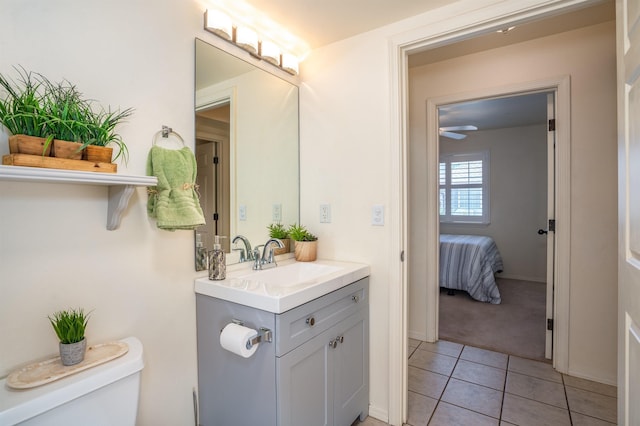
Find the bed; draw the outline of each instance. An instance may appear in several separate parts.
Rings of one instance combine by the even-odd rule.
[[[502,271],[503,265],[501,256],[495,243],[491,237],[484,236],[440,234],[440,274],[439,283],[441,287],[453,290],[464,290],[473,298],[479,301],[495,304],[501,304],[500,293],[496,283],[494,274]]]

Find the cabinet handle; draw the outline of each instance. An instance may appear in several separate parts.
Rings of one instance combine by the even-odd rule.
[[[336,339],[337,342],[342,343],[343,343],[344,339],[344,336],[338,336]]]
[[[337,346],[337,343],[339,343],[335,340],[331,340],[329,343],[329,347],[333,348],[334,350]]]
[[[306,319],[306,324],[307,324],[312,327],[315,325],[315,319],[313,316]]]
[[[358,303],[359,301],[359,297],[358,295],[354,295],[353,297],[352,295],[352,300],[354,303]]]

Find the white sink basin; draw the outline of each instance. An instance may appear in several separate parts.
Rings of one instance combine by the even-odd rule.
[[[320,260],[312,262],[296,262],[292,260],[279,262],[277,267],[259,271],[252,271],[249,262],[245,268],[228,272],[226,280],[216,281],[203,278],[195,280],[195,289],[196,293],[213,297],[275,313],[281,313],[324,295],[369,275],[369,269],[368,265],[354,263]]]

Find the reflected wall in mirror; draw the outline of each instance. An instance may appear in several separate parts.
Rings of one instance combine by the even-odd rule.
[[[214,235],[226,236],[221,242],[227,256],[227,264],[240,262],[240,251],[245,244],[231,244],[237,234],[246,237],[254,247],[265,243],[269,236],[267,225],[277,222],[287,225],[299,222],[299,161],[298,90],[297,86],[197,38],[195,44],[195,90],[196,96],[195,109],[196,135],[195,148],[198,167],[197,181],[207,224],[195,230],[196,270],[206,268],[206,253],[213,248]]]

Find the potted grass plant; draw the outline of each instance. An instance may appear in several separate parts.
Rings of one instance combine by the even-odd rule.
[[[86,349],[86,345],[85,332],[89,317],[88,314],[85,314],[83,309],[67,309],[69,310],[58,311],[48,318],[59,340],[59,345],[60,357],[63,365],[68,366],[78,364],[84,360]]]
[[[0,123],[5,126],[12,135],[9,139],[10,152],[36,155],[40,154],[49,156],[54,135],[49,133],[47,126],[48,118],[44,111],[43,106],[44,101],[42,96],[43,82],[32,73],[19,68],[17,81],[11,80],[0,74],[0,88],[7,94],[0,98]]]
[[[289,237],[294,241],[294,246],[295,260],[304,262],[317,260],[317,237],[308,231],[305,226],[296,224],[294,224],[289,227],[288,232]]]
[[[25,135],[41,138],[38,153],[47,156],[53,144],[53,155],[76,159],[84,158],[90,161],[107,162],[120,158],[128,162],[128,150],[120,135],[115,132],[116,126],[132,115],[134,109],[114,110],[97,106],[80,92],[77,87],[66,80],[55,83],[40,74],[27,71],[23,68],[15,68],[19,75],[14,81],[0,74],[0,96],[0,115],[0,122],[12,135],[9,142],[11,154],[15,152],[33,154],[19,149],[17,141]],[[108,153],[97,158],[85,153],[87,146],[100,147]],[[120,150],[112,160],[113,148],[106,145],[115,145]],[[72,142],[70,147],[60,147]],[[66,141],[66,144],[57,141]]]
[[[282,248],[274,248],[274,254],[277,255],[285,254],[290,252],[290,240],[287,229],[283,224],[279,223],[274,223],[267,226],[270,238],[276,238],[282,241],[285,246]]]

